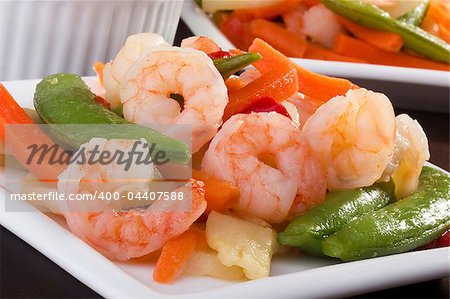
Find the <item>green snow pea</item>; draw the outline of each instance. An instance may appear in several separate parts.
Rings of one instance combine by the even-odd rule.
[[[80,76],[71,74],[56,74],[44,78],[37,86],[34,98],[34,105],[36,110],[39,115],[47,124],[56,126],[51,126],[51,130],[59,140],[73,148],[77,149],[82,144],[90,141],[91,138],[98,137],[109,139],[137,139],[144,138],[150,144],[155,144],[154,153],[159,152],[164,152],[167,158],[174,162],[183,163],[189,162],[190,154],[188,146],[184,143],[175,139],[166,136],[157,131],[134,124],[130,123],[113,112],[105,108],[95,100],[96,95],[91,92]],[[78,126],[58,126],[63,124],[84,125],[86,124],[103,125],[105,126],[91,126],[89,130],[83,129]],[[123,125],[119,131],[116,126],[106,126],[109,125]]]
[[[400,17],[399,20],[416,26],[420,26],[422,23],[428,9],[429,5],[429,0],[424,0],[424,1],[411,11],[405,15]]]
[[[394,19],[386,12],[374,5],[366,3],[360,0],[320,0],[324,5],[335,13],[364,26],[384,31],[393,32],[399,34],[404,40],[404,47],[433,60],[450,63],[450,45],[438,37],[433,35],[414,25],[401,20]]]
[[[248,52],[250,53],[246,53],[227,58],[218,58],[213,60],[214,64],[221,74],[225,80],[238,71],[244,68],[261,59],[263,57],[258,53],[252,53]]]
[[[323,241],[322,250],[326,255],[344,260],[356,260],[405,252],[426,244],[440,236],[450,225],[450,177],[442,171],[429,167],[424,167],[421,174],[418,188],[415,193],[399,201],[384,208],[361,217],[353,221],[343,228]]]
[[[394,192],[394,186],[392,182],[387,183],[379,183],[369,187],[343,191],[336,191],[328,193],[324,202],[308,211],[306,214],[299,216],[289,223],[285,230],[278,235],[278,240],[280,244],[298,247],[305,252],[314,255],[322,255],[321,245],[324,239],[337,231],[354,219],[366,214],[382,208],[390,203]]]

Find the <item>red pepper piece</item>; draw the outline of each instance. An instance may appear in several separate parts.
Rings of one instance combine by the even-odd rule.
[[[218,52],[214,52],[207,55],[212,59],[230,58],[233,56],[230,52],[226,51],[216,51]]]
[[[100,96],[96,96],[95,99],[95,101],[107,109],[111,109],[110,106],[110,105],[104,98]]]
[[[445,247],[449,247],[450,245],[450,229],[445,232],[439,237],[435,240],[425,245],[418,248],[417,249],[421,250],[425,249],[429,249]]]
[[[281,104],[275,101],[273,98],[269,97],[261,97],[257,99],[252,103],[252,104],[240,112],[244,114],[249,114],[252,112],[276,112],[282,115],[287,117],[292,120],[286,108]]]

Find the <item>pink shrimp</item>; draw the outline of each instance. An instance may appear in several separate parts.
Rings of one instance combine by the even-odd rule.
[[[187,38],[182,41],[181,46],[183,48],[190,48],[202,51],[208,54],[216,52],[221,51],[221,49],[214,41],[207,37],[203,36],[194,36]]]
[[[238,186],[241,193],[239,201],[234,208],[239,211],[258,217],[270,223],[277,223],[287,220],[290,216],[305,212],[309,208],[323,201],[326,193],[326,175],[324,169],[300,130],[287,118],[275,112],[265,113],[239,114],[230,118],[214,138],[202,161],[202,170],[211,175],[230,182]]]
[[[184,232],[202,215],[206,208],[206,203],[204,196],[203,184],[192,179],[189,184],[174,191],[183,194],[183,200],[158,200],[146,209],[134,209],[126,211],[81,212],[83,211],[64,212],[67,223],[71,231],[81,239],[99,251],[108,258],[122,261],[143,256],[160,249],[167,241],[180,235]]]
[[[227,89],[222,77],[210,58],[204,53],[198,50],[186,48],[171,47],[150,51],[135,62],[130,68],[121,87],[120,97],[123,105],[123,115],[128,121],[148,127],[157,126],[157,130],[161,130],[161,125],[175,125],[171,132],[163,132],[167,135],[185,141],[192,138],[192,152],[195,153],[215,135],[222,122],[222,117],[228,101]],[[187,126],[182,127],[178,125],[187,125],[191,126],[191,132],[186,132]],[[172,95],[177,95],[182,98],[182,101],[174,99]]]
[[[303,33],[314,41],[328,48],[331,48],[337,35],[342,29],[339,23],[335,14],[323,5],[319,4],[310,8],[309,10],[304,13],[303,20]]]
[[[129,169],[124,164],[114,160],[107,164],[82,162],[78,163],[72,163],[60,174],[58,184],[58,192],[69,199],[74,196],[86,198],[88,200],[66,200],[53,207],[52,212],[57,212],[63,214],[71,231],[77,236],[109,258],[119,260],[126,260],[146,255],[159,249],[169,240],[183,233],[202,215],[206,208],[206,203],[204,196],[203,183],[192,180],[184,186],[168,192],[151,192],[159,190],[149,189],[154,177],[160,177],[153,164],[137,163],[137,156],[127,156],[133,160]],[[93,138],[90,142],[82,145],[79,152],[91,152],[95,149],[102,153],[107,152],[120,151],[125,154],[130,152],[134,148],[144,155],[149,153],[148,147],[143,146],[144,141],[128,140]],[[130,201],[130,195],[136,199]],[[148,208],[141,207],[150,204]],[[111,195],[109,201],[107,194]],[[163,197],[163,193],[169,195]],[[161,197],[156,196],[161,193]]]
[[[324,102],[299,93],[297,93],[297,94],[288,99],[287,102],[293,104],[296,108],[299,115],[300,121],[299,120],[301,129],[306,122]]]
[[[383,94],[361,89],[349,90],[345,96],[338,96],[321,105],[313,115],[305,123],[302,130],[318,156],[327,169],[327,189],[332,190],[337,190],[357,188],[371,185],[381,178],[393,155],[396,130],[395,117],[392,105],[388,98]]]

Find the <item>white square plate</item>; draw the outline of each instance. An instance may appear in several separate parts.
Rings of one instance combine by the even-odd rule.
[[[30,210],[26,212],[5,212],[5,199],[9,193],[0,187],[0,224],[21,238],[82,282],[104,297],[111,298],[243,298],[309,298],[349,296],[420,281],[444,277],[449,275],[449,248],[444,248],[412,252],[354,262],[341,263],[336,260],[315,258],[294,253],[275,256],[272,265],[271,276],[265,279],[243,282],[232,282],[204,277],[183,277],[171,285],[165,285],[154,282],[152,276],[154,265],[150,262],[112,262],[69,232],[62,217],[49,215],[39,212],[24,202],[19,201],[15,202],[14,210]],[[32,108],[34,92],[37,80],[6,82],[4,84],[21,106]],[[90,86],[95,87],[95,78],[86,78]],[[4,178],[4,171],[0,168],[0,183]]]

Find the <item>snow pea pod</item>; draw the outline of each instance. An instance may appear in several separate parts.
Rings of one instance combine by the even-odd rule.
[[[324,202],[310,210],[305,214],[297,217],[287,226],[285,230],[278,235],[278,240],[280,244],[298,247],[307,253],[315,255],[322,255],[321,245],[324,239],[337,231],[352,220],[356,218],[384,207],[390,203],[393,197],[394,191],[394,186],[392,182],[387,183],[381,183],[368,187],[351,190],[341,191],[336,191],[328,193]]]
[[[422,23],[428,9],[429,5],[429,0],[425,0],[411,11],[405,15],[399,18],[399,20],[416,26],[420,26]]]
[[[226,79],[238,71],[261,59],[263,57],[258,53],[246,53],[227,58],[219,58],[213,60],[214,64],[224,79]]]
[[[149,144],[155,144],[154,153],[164,152],[167,158],[174,162],[185,163],[189,161],[190,155],[188,146],[182,142],[164,135],[157,131],[131,123],[101,105],[95,100],[96,95],[91,92],[80,76],[71,74],[56,74],[44,78],[37,86],[34,98],[34,105],[37,112],[42,119],[51,126],[52,133],[62,142],[77,150],[82,143],[89,142],[91,138],[98,137],[109,139],[134,139],[145,138]],[[64,124],[79,125],[92,124],[88,130],[79,126],[61,126]],[[119,130],[114,126],[106,125],[122,125]]]
[[[356,219],[340,230],[323,241],[322,250],[326,255],[344,260],[355,260],[405,252],[426,244],[440,236],[450,225],[450,177],[442,171],[429,167],[424,167],[421,174],[419,186],[416,192],[404,199],[379,210]]]
[[[371,4],[366,3],[360,0],[320,0],[324,5],[335,13],[364,26],[384,31],[394,32],[400,35],[404,40],[404,47],[433,60],[450,63],[450,45],[441,39],[412,24],[391,18],[389,14],[376,6]]]

